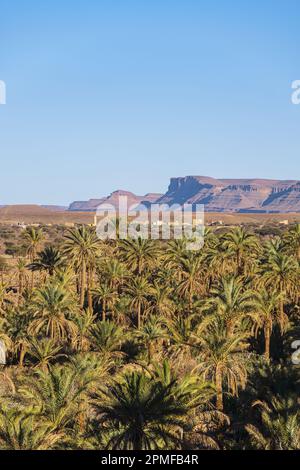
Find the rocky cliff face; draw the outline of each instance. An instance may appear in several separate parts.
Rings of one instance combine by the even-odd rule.
[[[259,179],[215,179],[210,177],[198,176],[187,176],[185,177],[171,178],[168,190],[164,195],[153,193],[149,193],[144,196],[139,196],[127,191],[116,191],[110,194],[110,196],[99,199],[91,199],[88,201],[79,201],[72,203],[69,207],[69,211],[95,211],[100,204],[107,203],[116,206],[118,203],[118,196],[127,196],[129,205],[142,203],[147,206],[151,203],[180,204],[204,204],[207,212],[246,212],[277,213],[300,212],[300,181],[294,180],[286,181]]]
[[[260,179],[216,179],[208,177],[196,176],[187,176],[178,178],[171,178],[170,184],[167,193],[156,202],[160,203],[175,204],[181,204],[185,203],[194,204],[205,204],[205,211],[212,212],[300,212],[300,181],[289,181],[268,180]]]

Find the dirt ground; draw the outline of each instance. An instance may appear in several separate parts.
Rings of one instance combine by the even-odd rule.
[[[80,224],[92,224],[94,220],[94,212],[82,212],[54,211],[35,205],[16,205],[14,206],[8,206],[0,209],[0,223],[5,224],[61,224],[65,225]],[[288,221],[289,223],[300,222],[300,213],[278,214],[248,214],[226,213],[205,213],[205,224],[217,223],[222,223],[226,225],[255,224],[259,224],[263,225]]]

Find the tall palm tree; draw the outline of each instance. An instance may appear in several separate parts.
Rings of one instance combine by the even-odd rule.
[[[92,384],[96,382],[96,374],[87,367],[75,364],[63,367],[58,365],[50,366],[48,370],[36,369],[33,376],[29,376],[24,379],[22,388],[19,390],[22,394],[35,408],[35,413],[39,415],[47,424],[51,425],[52,430],[58,432],[62,432],[66,435],[72,432],[75,421],[80,411],[79,405],[83,398],[83,394],[88,392]]]
[[[180,447],[180,438],[184,417],[189,409],[185,392],[173,394],[174,384],[164,385],[143,372],[135,372],[122,376],[118,381],[114,380],[111,386],[94,395],[94,406],[98,416],[98,420],[101,431],[105,430],[107,434],[107,448],[125,450],[144,450]],[[99,432],[96,426],[94,432]]]
[[[192,252],[187,256],[182,257],[180,261],[180,280],[178,285],[177,290],[178,295],[182,297],[187,299],[188,303],[189,313],[192,314],[193,301],[195,294],[199,293],[200,286],[202,280],[201,259],[199,255]]]
[[[127,271],[123,263],[121,263],[118,259],[112,258],[107,258],[102,261],[98,265],[100,281],[104,280],[111,288],[117,290],[121,284],[122,285],[127,274]]]
[[[184,237],[183,239],[173,239],[168,242],[167,243],[162,255],[164,260],[167,264],[169,266],[172,268],[177,268],[180,264],[182,259],[187,256],[187,241]]]
[[[76,325],[77,329],[77,334],[73,340],[73,344],[76,350],[80,352],[87,352],[90,348],[90,337],[91,329],[94,324],[96,317],[91,310],[88,309],[75,316],[74,321]]]
[[[171,287],[160,284],[156,281],[154,281],[153,288],[151,294],[149,309],[148,308],[149,313],[159,316],[162,316],[166,318],[170,317],[174,311],[175,307],[173,300],[171,299],[172,291]]]
[[[198,345],[200,353],[200,364],[195,368],[202,373],[205,380],[211,380],[215,383],[216,391],[216,406],[219,411],[223,411],[223,394],[224,385],[234,395],[238,395],[238,389],[245,387],[247,379],[247,369],[245,363],[244,351],[248,348],[247,338],[249,334],[236,332],[228,336],[226,329],[226,325],[223,318],[216,316],[215,321],[208,326],[206,333],[198,337]]]
[[[118,245],[120,257],[130,271],[139,276],[147,269],[152,269],[155,265],[160,255],[160,250],[159,246],[158,241],[149,240],[145,240],[141,238],[136,239],[132,239],[120,240]]]
[[[42,229],[36,229],[33,227],[28,227],[23,231],[22,235],[25,240],[27,249],[27,254],[32,262],[36,257],[37,251],[41,244],[44,239],[44,235]]]
[[[203,254],[203,267],[205,271],[205,277],[207,281],[207,291],[209,291],[214,281],[229,274],[232,270],[231,254],[228,250],[224,250],[223,247],[222,242],[217,238],[216,242],[204,249]]]
[[[154,352],[160,341],[166,337],[166,334],[164,330],[160,319],[154,316],[150,316],[141,329],[137,331],[137,336],[142,342],[142,344],[145,344],[147,351],[147,358],[148,366],[153,359]]]
[[[184,316],[176,316],[169,320],[167,320],[166,324],[169,336],[168,348],[168,352],[170,357],[175,362],[184,369],[185,365],[191,361],[194,357],[195,351],[199,352],[196,348],[197,341],[196,340],[197,336],[196,334],[197,326],[194,321],[192,316],[182,317]]]
[[[243,269],[243,265],[246,258],[258,248],[258,241],[255,235],[248,232],[242,227],[236,227],[229,232],[224,235],[223,240],[223,248],[229,251],[235,258],[238,273],[242,274]]]
[[[37,334],[41,331],[44,331],[46,335],[55,340],[64,340],[68,338],[73,338],[76,334],[76,325],[71,318],[71,314],[74,314],[74,301],[68,292],[60,286],[55,284],[48,284],[35,292],[32,304],[32,308],[34,319],[30,326],[30,331]]]
[[[126,338],[126,335],[122,328],[114,323],[109,321],[99,321],[91,327],[90,336],[90,342],[92,347],[95,351],[100,352],[105,356],[112,356],[116,357],[121,355],[121,347]]]
[[[13,309],[9,309],[6,313],[6,332],[12,342],[12,349],[13,355],[17,357],[19,362],[19,366],[22,367],[24,360],[26,354],[29,346],[30,336],[29,331],[28,333],[30,323],[32,319],[32,315],[25,309],[21,309],[17,314]]]
[[[43,251],[39,252],[37,256],[33,261],[33,262],[28,265],[28,268],[33,271],[46,271],[51,277],[57,271],[64,265],[65,261],[62,255],[58,249],[52,246],[46,246]]]
[[[293,252],[296,256],[296,257],[299,263],[300,261],[300,225],[298,222],[293,228],[289,230],[285,238],[285,240],[289,248],[289,251]]]
[[[27,227],[23,232],[23,236],[25,240],[26,246],[27,251],[26,252],[29,257],[30,261],[33,262],[36,257],[37,252],[42,243],[44,239],[44,235],[42,230],[40,229],[36,229],[33,227]],[[34,273],[32,270],[31,281],[31,289],[33,289],[34,281]]]
[[[282,332],[286,323],[285,319],[284,302],[288,295],[293,295],[297,287],[299,279],[299,267],[296,261],[291,257],[281,253],[275,255],[271,255],[267,261],[261,266],[261,275],[259,284],[276,291],[278,293],[279,309],[280,316],[278,321]]]
[[[18,258],[16,266],[18,279],[18,304],[20,304],[25,285],[26,281],[26,266],[27,264],[25,259],[23,258]]]
[[[265,357],[267,362],[271,361],[270,360],[270,346],[271,336],[273,328],[274,323],[280,321],[278,309],[278,295],[271,291],[262,290],[257,293],[253,300],[253,304],[254,310],[250,315],[255,325],[256,330],[256,334],[259,329],[262,329],[264,333],[265,345]],[[285,315],[285,327],[288,321],[288,317]]]
[[[102,284],[96,288],[92,290],[93,299],[96,304],[101,305],[102,319],[104,322],[106,319],[106,315],[108,311],[112,311],[115,304],[118,298],[118,293],[115,291],[116,290],[107,284]]]
[[[240,279],[234,276],[222,277],[217,287],[213,288],[210,293],[211,297],[207,301],[204,310],[216,312],[217,311],[224,319],[228,335],[232,334],[236,325],[240,326],[242,321],[253,309],[253,291],[249,289],[244,290],[244,282]]]
[[[133,278],[126,284],[125,291],[128,295],[130,299],[130,303],[129,306],[134,314],[136,311],[137,319],[137,327],[139,330],[142,324],[143,311],[144,313],[149,305],[149,297],[152,292],[152,288],[147,278],[139,276]]]
[[[78,266],[80,270],[80,280],[81,284],[80,291],[80,304],[83,308],[85,298],[86,286],[87,284],[87,293],[90,300],[89,308],[92,308],[90,295],[91,283],[91,267],[94,266],[97,255],[99,253],[100,241],[97,237],[95,231],[88,227],[84,226],[79,227],[74,229],[70,229],[65,236],[64,254],[72,259],[75,266]]]

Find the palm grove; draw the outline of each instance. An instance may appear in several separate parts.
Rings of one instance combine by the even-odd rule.
[[[241,227],[218,231],[206,231],[204,248],[197,252],[188,250],[185,240],[155,241],[138,239],[99,241],[92,227],[80,226],[66,230],[58,243],[49,241],[41,228],[27,227],[22,234],[26,255],[17,259],[8,269],[1,262],[0,299],[0,339],[7,349],[7,364],[0,369],[0,449],[300,449],[300,417],[299,404],[300,366],[291,362],[291,343],[300,338],[299,317],[300,225],[295,225],[280,236],[261,237]]]

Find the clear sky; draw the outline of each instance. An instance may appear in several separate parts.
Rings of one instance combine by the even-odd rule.
[[[7,84],[7,104],[0,107],[0,146],[1,170],[0,203],[41,203],[66,204],[74,200],[103,196],[117,189],[127,189],[137,193],[164,192],[171,176],[206,175],[217,177],[263,177],[299,180],[300,106],[291,105],[291,82],[300,78],[300,0],[46,0],[0,0],[0,78]]]

